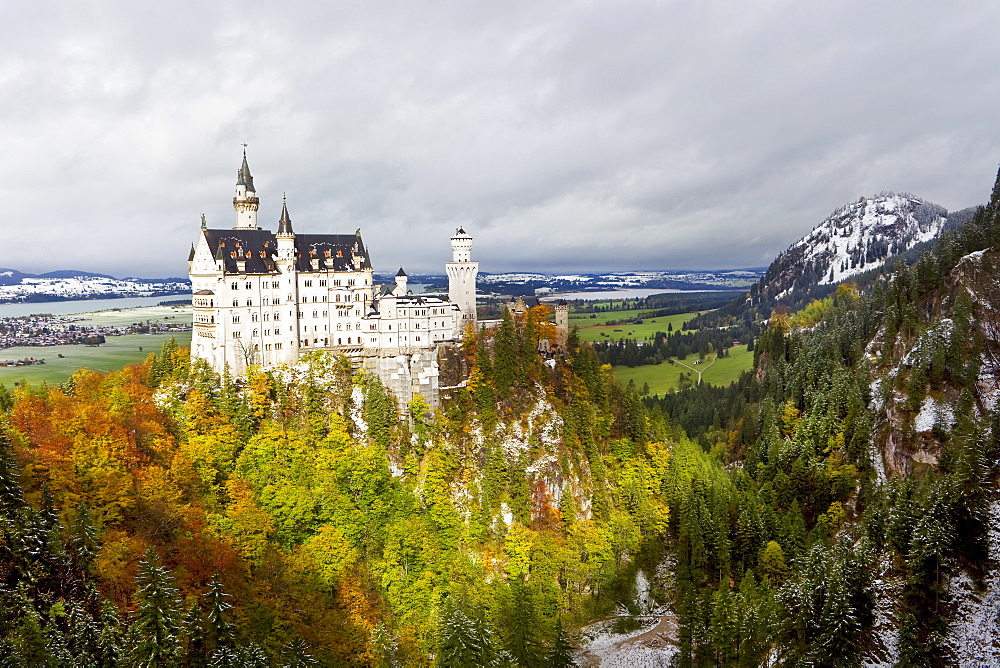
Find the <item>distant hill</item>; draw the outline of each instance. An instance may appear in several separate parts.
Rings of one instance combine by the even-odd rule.
[[[190,291],[190,283],[187,278],[125,278],[119,279],[109,275],[77,270],[61,270],[38,274],[31,274],[8,268],[0,268],[0,303],[63,301],[68,300],[181,294]]]

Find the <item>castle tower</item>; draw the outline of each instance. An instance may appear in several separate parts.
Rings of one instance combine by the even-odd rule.
[[[249,169],[244,146],[243,162],[238,172],[236,188],[236,194],[233,200],[233,204],[237,215],[237,222],[234,229],[260,229],[257,222],[257,213],[259,202],[255,189],[252,176]]]
[[[283,293],[279,298],[289,310],[289,320],[281,326],[283,336],[288,335],[282,342],[286,363],[293,364],[298,361],[300,344],[299,328],[300,320],[294,316],[299,310],[299,298],[296,262],[295,236],[287,206],[287,199],[283,196],[283,205],[277,233],[275,237],[276,247],[276,264],[281,275],[280,283]]]
[[[393,290],[392,294],[398,296],[406,296],[408,293],[408,277],[401,266],[395,277],[395,287]]]
[[[565,300],[561,300],[554,307],[557,344],[564,352],[567,344],[569,331],[569,305]]]
[[[446,270],[449,280],[449,300],[460,307],[461,315],[461,328],[464,329],[467,324],[475,325],[477,321],[476,300],[476,280],[480,263],[471,260],[472,237],[460,227],[451,239],[451,246],[453,253],[453,261],[446,264]]]

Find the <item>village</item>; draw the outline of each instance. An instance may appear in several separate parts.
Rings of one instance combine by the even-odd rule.
[[[122,325],[98,324],[80,324],[90,318],[83,316],[56,316],[48,314],[39,314],[19,317],[0,317],[0,350],[20,346],[42,347],[66,345],[80,345],[97,346],[106,342],[106,337],[132,334],[172,333],[190,331],[192,326],[186,321],[166,322],[154,322],[149,320]],[[42,361],[29,359],[17,362],[0,360],[1,366],[17,366],[33,363],[45,363]]]

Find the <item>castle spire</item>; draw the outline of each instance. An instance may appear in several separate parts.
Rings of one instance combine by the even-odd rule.
[[[246,153],[246,144],[244,144],[243,158],[241,167],[238,173],[238,178],[237,185],[244,185],[249,192],[256,192],[254,187],[253,180],[248,164]]]
[[[293,235],[292,224],[287,208],[287,199],[283,194],[283,204],[281,216],[279,222],[278,235]]]
[[[256,216],[259,204],[259,199],[256,194],[246,155],[246,143],[244,146],[242,165],[238,171],[236,189],[236,195],[232,201],[237,215],[237,223],[234,229],[259,229]]]

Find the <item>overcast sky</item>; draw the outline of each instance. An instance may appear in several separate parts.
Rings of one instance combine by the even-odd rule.
[[[473,235],[482,270],[588,271],[762,266],[843,203],[885,190],[908,191],[953,210],[986,201],[1000,160],[1000,2],[703,2],[413,1],[265,3],[229,2],[6,2],[0,33],[0,265],[33,272],[70,268],[138,276],[182,275],[203,212],[212,228],[235,225],[232,197],[244,141],[261,203],[260,225],[276,228],[284,191],[296,232],[352,232],[360,226],[377,270],[439,271],[449,258],[448,237],[459,224]]]

